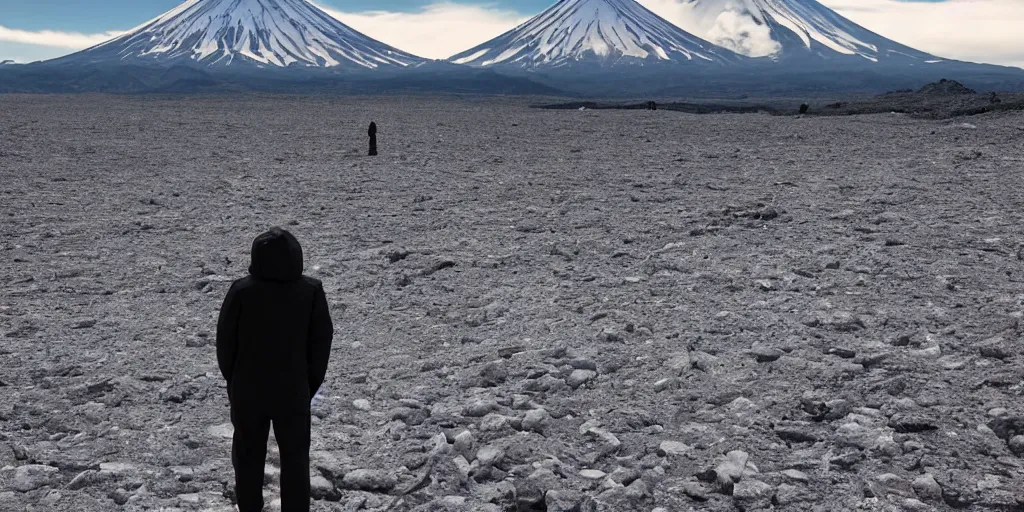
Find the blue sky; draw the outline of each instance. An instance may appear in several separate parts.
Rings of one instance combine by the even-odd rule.
[[[97,0],[87,1],[65,0],[0,0],[0,26],[29,30],[55,30],[87,33],[129,29],[180,4],[180,0]],[[357,12],[378,10],[414,12],[436,2],[432,0],[324,0],[317,3],[340,10]],[[549,5],[549,0],[505,0],[478,2],[526,12],[539,12]],[[467,4],[474,2],[453,2]]]
[[[818,0],[855,22],[894,40],[943,57],[974,61],[1024,66],[1024,4],[1024,0]],[[555,2],[549,0],[312,0],[334,16],[358,30],[392,45],[425,57],[444,58],[481,43],[506,31]],[[174,8],[181,0],[0,0],[0,58],[26,62],[57,57],[99,43]],[[673,16],[687,0],[637,0],[667,19],[681,25]]]

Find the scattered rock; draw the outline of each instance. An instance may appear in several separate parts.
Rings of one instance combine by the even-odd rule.
[[[672,441],[663,441],[659,446],[658,455],[662,457],[670,457],[684,455],[694,449],[692,447],[680,442]]]
[[[919,477],[912,482],[912,487],[918,498],[928,501],[940,501],[942,498],[942,488],[931,474],[926,474]]]
[[[106,463],[101,463],[99,467],[101,473],[122,477],[129,475],[137,474],[137,469],[133,464],[121,462],[108,462]]]
[[[105,480],[99,474],[99,472],[95,470],[84,470],[77,475],[67,484],[67,489],[74,491],[80,490],[97,484]]]
[[[921,416],[909,414],[894,414],[889,422],[889,426],[899,433],[920,433],[938,430],[938,425],[932,420]]]
[[[620,440],[613,434],[603,429],[598,427],[596,422],[589,422],[581,426],[580,430],[582,434],[589,437],[595,438],[599,441],[603,453],[610,453],[618,450],[622,444]]]
[[[1016,436],[1024,435],[1024,416],[1012,416],[1008,415],[991,420],[987,425],[999,438],[1008,441]]]
[[[411,426],[419,426],[426,422],[431,416],[430,410],[422,408],[400,407],[392,410],[389,414],[390,418],[393,420],[401,421]]]
[[[916,499],[912,498],[907,498],[902,501],[903,510],[907,512],[934,512],[935,508],[924,503]]]
[[[983,357],[1001,360],[1006,360],[1013,357],[1013,353],[1008,344],[1004,341],[1002,337],[996,337],[982,342],[979,346],[979,354]]]
[[[666,360],[666,366],[676,378],[683,375],[692,368],[693,364],[689,352],[683,352],[672,355]]]
[[[223,439],[232,439],[234,434],[234,426],[230,423],[223,423],[225,424],[214,425],[207,428],[207,433],[213,437]]]
[[[774,493],[774,487],[762,481],[751,479],[745,479],[734,484],[733,491],[733,498],[743,509],[752,510],[765,510],[770,508],[770,503]]]
[[[467,406],[463,411],[463,415],[469,417],[480,418],[484,417],[493,412],[500,410],[499,404],[493,400],[479,400]]]
[[[479,427],[480,431],[487,432],[498,432],[506,428],[508,424],[508,418],[499,414],[489,413],[480,422]]]
[[[472,460],[476,444],[475,436],[470,431],[463,431],[455,436],[453,445],[455,453],[462,455],[468,460]]]
[[[597,376],[597,372],[590,370],[574,370],[566,380],[566,383],[574,390],[582,386],[589,381]]]
[[[310,479],[310,495],[315,500],[323,500],[335,502],[340,501],[341,495],[335,488],[331,482],[322,476],[318,475],[312,475]]]
[[[523,353],[526,349],[520,346],[512,346],[499,349],[498,354],[503,359],[508,359],[518,354]]]
[[[346,488],[353,490],[358,490],[370,492],[387,492],[392,490],[397,484],[397,478],[393,475],[384,471],[360,469],[346,473],[342,481]]]
[[[706,502],[710,500],[710,496],[707,489],[698,482],[683,482],[678,488],[684,495],[697,502]]]
[[[662,392],[673,389],[678,389],[680,385],[678,378],[667,378],[656,381],[653,387],[655,392]]]
[[[728,495],[732,495],[735,483],[740,482],[747,470],[747,466],[749,459],[749,454],[739,450],[729,452],[716,467],[711,473],[712,480],[716,485],[719,492]]]
[[[528,380],[524,386],[525,391],[532,392],[555,392],[567,388],[568,386],[564,380],[555,377],[549,374],[545,374],[536,379]]]
[[[522,421],[522,430],[542,433],[551,417],[549,413],[544,408],[532,410],[527,412]]]
[[[853,359],[856,355],[856,351],[840,347],[830,347],[826,352],[826,354],[836,356],[845,359]]]
[[[931,359],[929,360],[939,359],[942,355],[942,351],[940,347],[936,345],[937,346],[928,347],[923,349],[910,351],[910,356],[920,359]]]
[[[635,502],[639,502],[647,499],[650,494],[650,490],[645,481],[641,480],[636,480],[626,487],[624,495],[627,499]]]
[[[29,492],[50,485],[59,473],[59,469],[55,467],[44,465],[24,465],[17,468],[14,475],[12,486],[13,490],[24,493]]]
[[[81,319],[75,322],[72,326],[73,329],[86,329],[94,327],[97,323],[97,320],[92,318],[84,318],[86,319]]]
[[[119,488],[114,490],[107,494],[107,497],[113,501],[116,504],[120,506],[127,504],[131,497],[131,494],[127,490],[122,488]]]
[[[805,483],[809,482],[810,478],[807,474],[801,471],[793,469],[783,470],[782,474],[794,481]]]
[[[813,443],[818,441],[819,437],[809,430],[810,425],[788,424],[780,424],[775,426],[774,431],[779,438],[792,443]]]
[[[172,472],[176,478],[179,482],[185,483],[189,482],[193,480],[195,476],[195,471],[190,467],[176,466],[170,468]]]
[[[617,331],[613,329],[605,328],[598,336],[598,340],[607,343],[621,343],[624,339],[622,335]]]
[[[508,372],[505,368],[503,363],[495,361],[487,364],[481,372],[481,376],[484,380],[485,384],[489,386],[496,386],[505,382],[508,377]]]
[[[862,319],[855,315],[849,312],[840,311],[831,313],[819,312],[814,314],[804,320],[804,324],[810,327],[826,329],[841,332],[854,332],[864,329],[865,325]]]
[[[561,486],[560,478],[549,469],[545,468],[540,468],[533,472],[529,477],[517,479],[514,483],[515,487],[516,505],[519,510],[538,510],[540,506],[545,506],[546,498],[548,492],[554,490],[558,490]]]
[[[784,352],[776,348],[760,344],[755,344],[749,352],[758,362],[763,363],[772,362],[777,360],[783,356]]]
[[[905,497],[914,497],[914,491],[910,482],[900,476],[889,473],[885,473],[874,478],[873,483],[877,483],[883,491],[879,495],[880,498],[886,494],[893,494]]]
[[[496,465],[502,462],[505,456],[505,452],[499,448],[491,446],[485,446],[478,451],[476,455],[476,461],[482,466],[487,467]]]
[[[620,485],[628,486],[643,476],[642,472],[638,469],[634,468],[629,468],[619,467],[608,476],[608,479]]]
[[[691,354],[694,367],[708,374],[715,374],[721,363],[719,358],[705,352],[699,352],[699,351]]]
[[[1017,435],[1008,440],[1008,447],[1011,451],[1013,453],[1019,457],[1024,457],[1024,435]]]
[[[546,493],[545,504],[547,512],[596,512],[596,506],[592,500],[578,492],[572,491],[561,491],[551,490]]]
[[[852,447],[864,450],[869,450],[878,446],[879,438],[881,434],[878,429],[867,427],[855,422],[848,422],[839,426],[834,437],[836,444],[840,447]]]

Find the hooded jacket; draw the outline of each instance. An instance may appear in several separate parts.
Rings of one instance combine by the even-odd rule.
[[[220,312],[217,329],[217,354],[220,370],[228,384],[228,393],[232,408],[241,407],[271,414],[308,414],[311,400],[325,379],[333,336],[333,327],[322,283],[315,279],[303,275],[303,258],[301,246],[292,234],[278,227],[256,238],[252,246],[249,276],[234,282],[226,296]]]

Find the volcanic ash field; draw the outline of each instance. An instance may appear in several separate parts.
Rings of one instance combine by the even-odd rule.
[[[898,115],[812,118],[632,111],[540,111],[510,100],[87,97],[7,97],[0,104],[0,509],[7,511],[232,510],[228,404],[215,359],[214,326],[228,282],[245,274],[251,238],[274,224],[293,231],[305,246],[307,273],[324,281],[337,329],[325,398],[313,408],[314,510],[481,511],[786,511],[1021,510],[1024,505],[1024,369],[1021,346],[1024,265],[1024,116],[1008,114],[923,122]],[[278,496],[278,459],[272,447],[266,474],[268,504]],[[366,125],[378,122],[381,157],[366,158]]]

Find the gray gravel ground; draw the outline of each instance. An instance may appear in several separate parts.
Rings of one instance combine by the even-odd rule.
[[[229,281],[244,274],[250,239],[270,225],[284,225],[304,242],[310,274],[324,281],[338,329],[325,399],[314,407],[315,510],[478,511],[785,511],[1024,510],[1024,361],[1021,344],[1024,279],[1024,115],[1006,114],[927,122],[896,115],[801,119],[760,115],[696,116],[664,111],[542,111],[521,100],[204,97],[4,96],[0,109],[0,511],[231,510],[228,404],[212,346],[215,318]],[[372,118],[380,128],[380,157],[365,158],[365,127]],[[269,466],[268,502],[276,496],[278,475]]]

